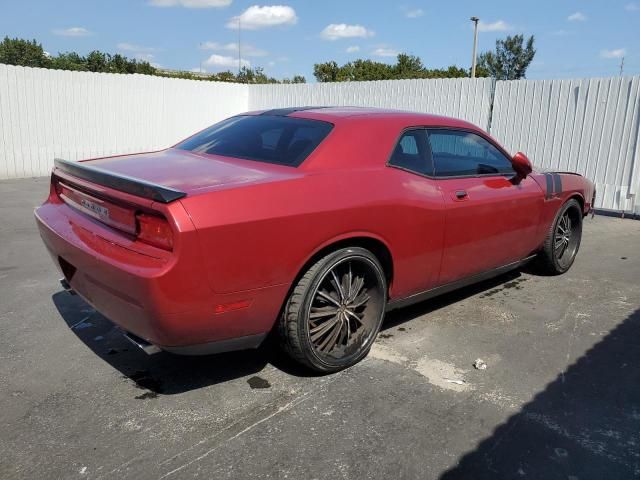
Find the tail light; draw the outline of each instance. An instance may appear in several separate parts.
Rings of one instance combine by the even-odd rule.
[[[171,251],[173,248],[173,233],[169,224],[166,219],[158,216],[141,213],[136,214],[137,230],[137,240],[162,249]]]

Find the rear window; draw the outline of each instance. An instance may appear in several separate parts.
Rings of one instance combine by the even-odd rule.
[[[236,116],[218,123],[177,145],[176,148],[201,153],[212,154],[290,166],[299,166],[323,140],[333,128],[332,124],[326,122],[306,119],[268,115],[258,115],[256,116]]]

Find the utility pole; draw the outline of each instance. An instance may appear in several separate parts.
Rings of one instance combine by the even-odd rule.
[[[238,75],[240,75],[241,71],[241,19],[239,15],[238,17]]]
[[[472,61],[471,74],[471,78],[475,78],[476,74],[477,48],[477,44],[478,26],[479,18],[474,16],[469,19],[474,23],[474,38],[473,42]]]
[[[625,57],[623,56],[621,60],[620,69],[620,76],[623,76],[623,72],[624,64]]]

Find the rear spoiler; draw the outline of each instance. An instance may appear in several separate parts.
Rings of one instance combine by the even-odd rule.
[[[54,161],[55,168],[81,179],[111,188],[140,197],[149,199],[163,203],[169,203],[186,196],[185,192],[151,183],[143,180],[112,172],[78,162],[74,162],[56,158]]]

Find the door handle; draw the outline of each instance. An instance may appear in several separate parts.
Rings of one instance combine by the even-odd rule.
[[[458,190],[456,191],[455,192],[455,197],[459,200],[461,200],[467,198],[468,195],[466,191],[462,190]]]

